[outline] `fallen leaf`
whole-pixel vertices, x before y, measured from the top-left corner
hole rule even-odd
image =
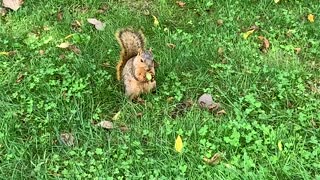
[[[282,151],[283,150],[283,146],[281,141],[282,140],[278,141],[278,147],[279,151]]]
[[[112,120],[115,121],[119,119],[121,111],[119,111],[113,116]]]
[[[63,12],[62,11],[58,11],[57,14],[57,19],[58,21],[62,21],[63,17]]]
[[[43,50],[39,50],[39,54],[42,55],[46,54],[45,53],[45,51]]]
[[[16,83],[19,83],[24,79],[25,75],[24,74],[20,72],[17,77]]]
[[[186,3],[181,1],[176,1],[176,4],[180,7],[184,7]]]
[[[11,56],[17,53],[15,52],[17,51],[10,51],[8,52],[0,52],[0,55]]]
[[[74,138],[72,134],[70,133],[63,133],[60,135],[60,139],[64,145],[71,146],[75,145],[74,144]]]
[[[254,24],[255,25],[253,25],[247,30],[251,30],[258,31],[260,29],[259,26],[258,26]]]
[[[90,18],[86,20],[91,24],[94,25],[97,30],[104,30],[105,26],[105,23],[103,23],[100,21],[94,18]]]
[[[70,47],[68,46],[72,45],[68,42],[64,42],[59,45],[56,46],[63,49]]]
[[[213,100],[211,95],[209,94],[204,94],[200,96],[198,100],[198,103],[201,108],[205,108],[211,110],[209,111],[214,111],[219,110],[217,109],[221,106],[220,105],[219,103],[215,103]]]
[[[220,116],[226,114],[227,114],[225,110],[221,110],[216,113],[219,117]]]
[[[209,159],[205,157],[203,159],[205,162],[211,165],[216,165],[220,163],[222,158],[222,154],[220,153],[215,153],[213,157]]]
[[[70,34],[68,35],[63,39],[68,39],[72,37],[74,34]]]
[[[98,10],[96,11],[99,13],[103,13],[109,9],[109,6],[106,4],[102,4]]]
[[[298,54],[301,52],[301,48],[294,48],[295,53]]]
[[[43,30],[45,31],[49,31],[51,28],[47,26],[43,26]]]
[[[8,56],[9,54],[9,52],[0,52],[0,55],[3,55]]]
[[[250,30],[244,33],[243,34],[243,38],[246,39],[256,30],[252,29],[254,30]]]
[[[177,46],[176,45],[171,43],[167,43],[167,46],[172,49],[173,49]]]
[[[11,9],[15,11],[19,9],[23,3],[23,0],[3,0],[3,6]]]
[[[175,150],[180,153],[181,153],[183,148],[183,143],[181,138],[180,135],[178,135],[175,141]]]
[[[83,31],[82,30],[81,27],[81,23],[77,20],[75,20],[75,21],[71,23],[71,28],[79,32]]]
[[[313,23],[314,21],[314,15],[313,14],[309,14],[307,18],[308,18],[309,22]]]
[[[218,19],[217,22],[217,23],[219,26],[223,25],[224,21],[222,19]]]
[[[107,129],[113,129],[113,123],[109,121],[102,121],[97,124],[96,125],[97,127],[101,127]]]
[[[0,14],[1,16],[5,16],[7,12],[6,8],[4,8],[0,7]]]
[[[270,44],[268,40],[267,38],[266,40],[266,38],[262,36],[258,36],[259,40],[263,41],[262,42],[260,48],[261,51],[265,53],[267,52],[270,46]]]
[[[274,0],[275,3],[277,3],[281,0]]]
[[[76,54],[80,54],[81,52],[81,51],[78,47],[74,45],[70,45],[69,48],[70,50]]]
[[[135,115],[138,117],[142,117],[144,115],[142,114],[144,113],[140,112]]]
[[[168,103],[173,101],[174,99],[174,97],[168,97],[167,100]]]
[[[152,15],[152,16],[154,20],[154,25],[155,27],[159,26],[159,22],[156,16]]]
[[[119,129],[123,132],[128,132],[130,130],[127,126],[123,125],[124,126],[120,126]]]
[[[60,59],[64,59],[65,57],[65,55],[64,54],[60,54],[59,57]]]

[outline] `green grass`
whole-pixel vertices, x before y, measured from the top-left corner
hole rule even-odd
[[[282,0],[277,4],[270,0],[220,1],[216,2],[189,0],[183,9],[176,5],[175,1],[101,1],[95,0],[85,1],[57,0],[43,1],[27,0],[17,12],[11,11],[0,19],[0,52],[16,51],[13,56],[0,55],[0,176],[6,179],[93,179],[112,177],[116,179],[209,179],[213,177],[217,179],[320,179],[320,111],[320,42],[319,19],[320,5],[318,1],[304,1]],[[122,84],[116,81],[115,68],[119,55],[119,47],[113,34],[118,28],[127,27],[142,28],[160,66],[157,70],[157,93],[141,96],[146,100],[145,104],[130,103],[124,95]],[[197,100],[204,93],[210,93],[228,114],[217,116],[198,107]],[[109,120],[120,110],[120,118],[113,123],[118,126],[126,125],[131,131],[125,132],[115,129],[107,131],[94,126],[93,122]],[[169,115],[178,103],[190,99],[195,103],[185,114],[173,119]],[[75,35],[67,40],[81,49],[81,54],[57,47],[70,33]],[[203,157],[210,157],[219,152],[225,153],[219,165],[208,165],[203,162]],[[106,23],[105,31],[98,31],[86,22],[86,18],[96,18]],[[71,147],[65,146],[59,139],[61,133],[72,133],[76,143]],[[260,51],[259,35],[266,37],[271,45],[267,54]],[[174,143],[177,135],[181,135],[184,145],[182,154],[175,152]],[[255,24],[261,28],[246,39],[241,34]],[[104,14],[96,13],[101,4],[107,4],[109,8]],[[83,25],[76,30],[70,26],[76,19]],[[315,14],[315,23],[310,23],[306,18],[309,13]],[[160,23],[160,27],[154,27],[152,15],[156,15]],[[56,13],[60,10],[64,18],[58,22]],[[167,47],[168,42],[176,45],[174,49]],[[280,140],[283,146],[282,152],[277,146]],[[296,54],[293,48],[301,48],[301,52]],[[219,47],[225,51],[222,55],[218,53]],[[219,19],[224,20],[222,25],[216,24]],[[175,98],[168,103],[170,97]]]

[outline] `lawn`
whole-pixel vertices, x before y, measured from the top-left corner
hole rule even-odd
[[[276,4],[274,0],[214,1],[185,0],[181,2],[161,0],[157,1],[147,0],[110,0],[104,1],[94,0],[66,1],[50,0],[46,1],[26,0],[17,11],[8,10],[6,14],[0,17],[0,177],[6,179],[212,179],[320,179],[320,29],[320,1],[281,0]],[[142,30],[147,38],[147,48],[151,47],[159,66],[156,71],[157,93],[141,95],[145,103],[132,103],[125,97],[122,83],[116,80],[116,69],[120,48],[114,36],[117,29],[129,26]],[[220,113],[201,108],[196,101],[204,93],[211,94],[215,102],[220,104]],[[106,24],[103,30],[98,30],[88,22],[87,18],[95,18]],[[95,125],[102,121],[111,121],[114,129],[105,129]],[[175,150],[175,141],[178,136],[182,137],[183,149],[180,153]],[[209,159],[215,155],[221,156],[214,163],[206,163],[203,158]],[[57,47],[66,41],[71,45],[67,48]]]

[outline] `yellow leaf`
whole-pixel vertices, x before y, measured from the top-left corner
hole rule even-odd
[[[154,19],[154,26],[159,26],[159,22],[156,16],[152,15],[152,16]]]
[[[64,39],[68,39],[72,37],[74,34],[69,34],[69,35],[64,38]]]
[[[182,140],[180,136],[181,135],[178,135],[175,141],[175,150],[180,153],[182,152],[183,144]]]
[[[275,3],[277,3],[281,0],[274,0]]]
[[[9,52],[0,52],[0,55],[4,55],[8,56],[9,54]]]
[[[314,22],[314,15],[313,14],[309,14],[308,16],[308,20],[312,23]]]
[[[278,147],[279,151],[282,151],[283,150],[283,146],[281,141],[282,140],[278,141]]]
[[[245,33],[243,33],[243,38],[246,39],[254,32],[254,28],[253,30],[250,30]]]
[[[115,121],[119,119],[120,113],[122,111],[117,112],[113,117],[112,120]]]

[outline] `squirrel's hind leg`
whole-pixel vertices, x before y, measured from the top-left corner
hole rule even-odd
[[[130,100],[136,99],[141,93],[141,91],[139,87],[132,85],[128,85],[128,83],[125,87],[125,93],[127,97],[129,97]]]

